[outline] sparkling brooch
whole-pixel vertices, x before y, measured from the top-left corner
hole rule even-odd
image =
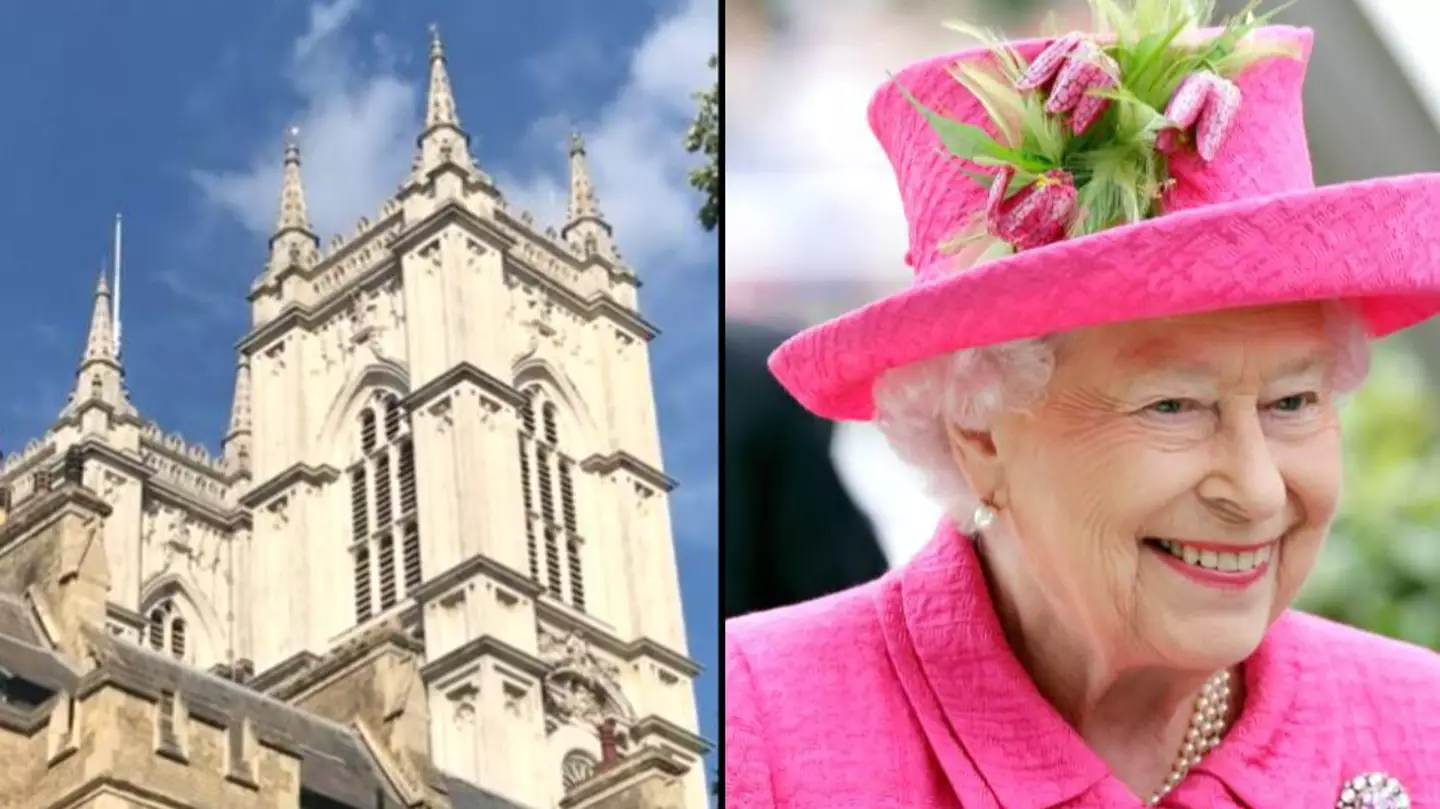
[[[1335,809],[1411,809],[1410,798],[1398,780],[1384,773],[1378,772],[1370,772],[1354,777],[1344,785]]]

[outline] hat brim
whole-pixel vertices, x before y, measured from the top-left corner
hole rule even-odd
[[[873,384],[886,371],[944,353],[1104,324],[1293,302],[1346,299],[1356,302],[1372,337],[1382,337],[1440,314],[1440,174],[1421,174],[1348,183],[1189,210],[1023,252],[972,268],[942,274],[795,335],[772,354],[769,367],[788,391],[809,410],[829,419],[867,421],[874,417]]]

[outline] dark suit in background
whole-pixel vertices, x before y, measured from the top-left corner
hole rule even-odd
[[[724,609],[726,618],[812,599],[863,583],[882,574],[889,567],[869,523],[843,489],[830,455],[832,424],[805,411],[775,380],[765,365],[768,355],[786,336],[758,326],[727,321],[725,331],[723,408],[724,412],[723,499],[724,521]]]

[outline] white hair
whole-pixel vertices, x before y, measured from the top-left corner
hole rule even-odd
[[[962,528],[967,528],[978,501],[951,455],[948,425],[974,431],[987,430],[997,413],[1023,411],[1041,400],[1054,369],[1056,334],[952,352],[893,369],[880,376],[874,387],[875,422],[899,457],[925,476],[928,492]],[[1338,302],[1325,304],[1326,330],[1334,351],[1334,383],[1337,394],[1351,393],[1364,381],[1369,369],[1370,349],[1365,322],[1353,306]]]

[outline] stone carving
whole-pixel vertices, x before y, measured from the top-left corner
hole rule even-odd
[[[503,687],[505,709],[511,716],[522,717],[525,711],[528,689],[520,685],[507,682]]]
[[[267,507],[267,511],[270,515],[271,519],[271,531],[278,533],[284,530],[289,521],[289,497],[281,497],[272,503]]]
[[[618,703],[614,696],[620,693],[618,682],[618,667],[598,657],[581,636],[573,632],[561,636],[542,627],[539,639],[540,658],[552,666],[544,681],[544,696],[547,732],[552,732],[562,724],[576,723],[594,727],[607,718],[627,719],[625,707]]]
[[[125,478],[107,470],[103,472],[103,477],[100,489],[100,496],[106,502],[112,504],[117,501],[120,491],[124,487],[126,482]]]
[[[378,338],[381,325],[378,315],[377,293],[357,290],[351,295],[347,316],[351,330],[351,343],[363,342],[373,337]]]
[[[389,329],[398,334],[402,332],[406,319],[403,295],[396,280],[387,285],[385,298],[388,304],[389,324]]]
[[[479,397],[480,415],[481,424],[489,431],[494,432],[500,427],[500,419],[498,415],[502,409],[500,403],[482,395]]]
[[[438,401],[428,409],[429,414],[435,419],[438,431],[442,434],[447,433],[454,425],[454,413],[453,404],[450,397],[446,396]]]

